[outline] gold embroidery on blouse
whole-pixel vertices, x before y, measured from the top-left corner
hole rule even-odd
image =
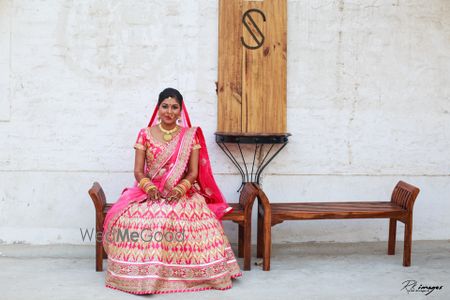
[[[172,156],[177,144],[181,134],[177,134],[170,142],[165,145],[162,145],[161,150],[161,151],[156,158],[149,167],[149,169],[148,173],[151,179],[155,176],[157,171],[165,165],[170,158]],[[147,127],[147,132],[149,131],[149,127]]]
[[[143,145],[139,143],[136,143],[134,146],[135,149],[137,149],[145,151],[146,149],[147,148]]]
[[[147,165],[151,162],[153,161],[154,157],[154,155],[150,147],[149,147],[146,152]]]
[[[181,150],[180,157],[179,155],[180,161],[176,165],[171,175],[166,182],[165,187],[169,190],[174,187],[180,177],[183,173],[186,168],[190,156],[190,152],[191,146],[194,140],[193,137],[195,137],[196,127],[192,127],[187,130],[183,138],[181,147],[180,152]]]

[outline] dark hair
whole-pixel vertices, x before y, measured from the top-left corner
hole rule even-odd
[[[158,107],[161,105],[162,101],[169,97],[171,97],[175,98],[179,105],[182,107],[183,97],[179,91],[173,88],[166,88],[159,94],[158,103]]]

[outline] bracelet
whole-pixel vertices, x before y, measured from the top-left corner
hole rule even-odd
[[[148,194],[151,191],[158,188],[151,182],[151,180],[147,177],[145,177],[141,179],[138,186]]]
[[[186,193],[185,187],[181,185],[176,185],[178,186],[175,186],[173,190],[177,191],[179,192],[181,197],[185,195]]]
[[[179,191],[180,191],[182,195],[184,195],[186,191],[184,186],[182,185],[178,185],[174,188]]]
[[[189,180],[185,179],[184,179],[182,180],[181,180],[180,184],[184,185],[186,188],[186,190],[190,190],[192,186],[191,182]]]
[[[143,190],[147,192],[148,195],[148,192],[152,190],[156,190],[157,188],[155,187],[157,186],[152,183],[147,183],[143,186]]]
[[[150,191],[158,189],[157,188],[156,186],[152,184],[152,185],[146,187],[145,190],[145,191],[147,195]]]
[[[141,188],[143,188],[143,186],[147,183],[151,183],[150,179],[147,177],[143,177],[139,182],[138,186]]]
[[[146,182],[142,187],[143,190],[145,190],[150,186],[156,186],[154,184],[150,182]]]

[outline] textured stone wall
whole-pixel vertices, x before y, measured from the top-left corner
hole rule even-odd
[[[134,142],[139,129],[146,126],[159,91],[168,86],[177,87],[183,94],[192,119],[204,130],[217,179],[229,201],[236,201],[240,178],[233,166],[214,142],[216,123],[217,36],[218,4],[216,0],[186,1],[38,1],[0,0],[0,243],[81,243],[80,228],[94,227],[94,209],[86,191],[95,180],[104,186],[109,201],[115,201],[122,190],[133,182]],[[450,2],[446,0],[324,1],[292,1],[288,2],[288,129],[292,134],[289,144],[265,171],[262,186],[272,201],[299,201],[388,199],[395,183],[401,179],[417,185],[422,189],[415,208],[414,239],[448,239],[450,223],[450,172]],[[387,220],[286,222],[273,228],[274,242],[329,241],[362,241],[387,240]],[[236,225],[224,223],[231,241],[236,241]]]

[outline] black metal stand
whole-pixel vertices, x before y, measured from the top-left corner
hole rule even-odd
[[[288,143],[288,137],[292,135],[288,133],[284,134],[256,134],[234,133],[228,133],[216,132],[216,142],[222,150],[237,168],[241,175],[242,179],[242,183],[238,191],[242,188],[245,183],[250,182],[257,183],[259,186],[261,173],[275,157]],[[252,166],[250,172],[245,159],[241,146],[241,144],[250,144],[255,146],[253,156]],[[243,168],[239,163],[237,159],[233,154],[227,144],[236,144],[243,162]],[[255,166],[256,156],[258,149],[262,155],[262,158],[259,162],[259,164]],[[269,147],[266,153],[264,154],[265,144]],[[275,148],[274,152],[271,151]]]

